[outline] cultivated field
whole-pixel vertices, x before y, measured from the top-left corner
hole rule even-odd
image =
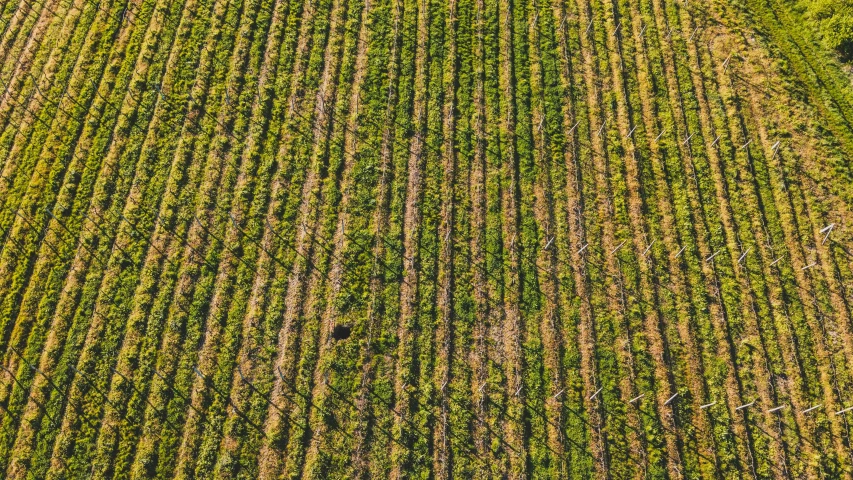
[[[834,58],[811,42],[783,0],[0,0],[0,477],[7,478],[687,478],[853,478],[853,88]]]

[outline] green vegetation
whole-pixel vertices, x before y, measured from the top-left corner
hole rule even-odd
[[[849,58],[853,55],[853,3],[849,0],[800,0],[796,5],[796,11],[804,17],[806,27],[814,33],[815,37],[823,43],[828,49],[836,51]]]
[[[853,88],[835,53],[853,54],[853,4],[843,2],[615,0],[603,3],[584,0],[0,0],[0,477],[12,478],[853,478],[849,422],[853,400]]]

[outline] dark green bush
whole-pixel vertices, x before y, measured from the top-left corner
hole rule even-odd
[[[853,58],[853,0],[800,0],[800,9],[803,15],[806,27],[828,48],[836,51],[848,60]]]

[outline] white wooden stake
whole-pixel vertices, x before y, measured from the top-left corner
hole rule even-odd
[[[593,400],[603,389],[603,387],[601,387],[589,397],[589,400]]]
[[[632,404],[641,399],[645,396],[645,394],[641,394],[636,397],[635,397],[627,402],[630,404]]]
[[[589,245],[588,243],[586,244],[578,250],[578,254],[582,253]]]
[[[598,131],[596,135],[600,136],[604,129],[607,123],[607,119],[605,119]]]
[[[578,126],[580,122],[581,121],[577,121],[577,123],[573,126],[571,128],[568,132],[568,134],[571,134]]]
[[[747,254],[751,251],[751,247],[744,251],[743,254],[739,257],[738,262],[739,263],[741,263]]]
[[[664,406],[668,405],[680,394],[676,393],[670,397],[670,398],[665,401]]]
[[[705,259],[706,262],[709,262],[721,252],[722,252],[722,249],[712,254],[712,255]]]
[[[773,413],[781,410],[787,407],[787,405],[780,405],[782,406],[775,407],[768,410],[767,409],[767,413]]]
[[[680,256],[686,248],[686,246],[683,246],[677,253],[675,256],[675,258],[679,258]]]
[[[841,415],[849,411],[853,410],[853,407],[848,407],[839,411],[835,412],[835,415]]]
[[[801,413],[804,414],[806,414],[822,407],[822,404],[819,404],[802,411]]]
[[[736,409],[734,410],[738,411],[752,406],[757,402],[755,401],[749,403],[736,407]]]
[[[716,401],[703,405],[700,406],[700,409],[704,409],[703,410],[711,407],[712,406],[716,405],[718,403]]]
[[[826,234],[822,242],[822,246],[826,242],[835,226],[835,223],[833,223],[819,231],[822,233],[826,232]]]
[[[625,240],[622,242],[613,249],[610,253],[611,256],[617,252],[627,241],[628,240]]]

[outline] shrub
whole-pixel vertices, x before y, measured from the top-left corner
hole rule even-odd
[[[839,53],[848,60],[853,58],[853,0],[801,0],[801,6],[806,24],[812,32],[826,47]]]

